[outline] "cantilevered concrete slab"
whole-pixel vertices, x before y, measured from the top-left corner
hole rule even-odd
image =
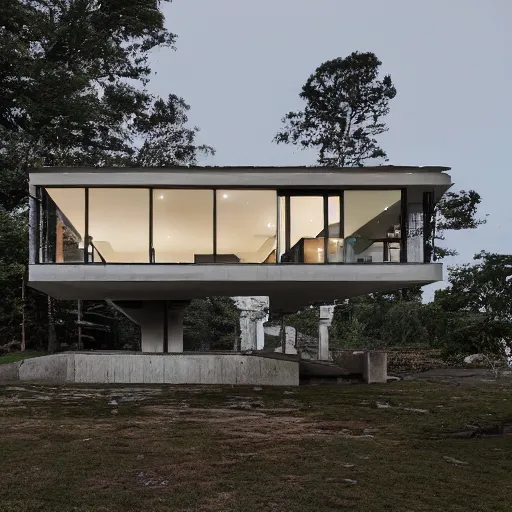
[[[440,166],[384,166],[352,168],[302,167],[240,167],[187,167],[165,168],[87,168],[81,167],[69,168],[51,167],[30,170],[30,186],[67,187],[125,187],[198,188],[221,187],[226,189],[233,188],[295,189],[356,189],[372,187],[379,188],[398,188],[407,187],[412,196],[416,190],[429,190],[434,192],[435,201],[439,200],[442,194],[451,187],[451,177],[445,172],[451,168]]]
[[[423,264],[375,263],[371,264],[317,265],[245,265],[241,264],[235,265],[169,265],[165,264],[145,265],[115,264],[98,264],[30,265],[29,270],[30,283],[32,287],[59,299],[108,300],[187,300],[209,296],[269,296],[271,307],[277,310],[292,312],[303,306],[315,301],[331,301],[381,291],[391,291],[418,285],[424,285],[442,280],[442,264]]]

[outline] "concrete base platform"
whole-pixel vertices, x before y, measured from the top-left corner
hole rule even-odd
[[[299,386],[299,362],[280,359],[274,359],[252,355],[230,354],[157,354],[106,352],[92,353],[65,353],[40,357],[0,366],[0,381],[11,381],[15,380],[105,384],[190,384],[294,386]]]

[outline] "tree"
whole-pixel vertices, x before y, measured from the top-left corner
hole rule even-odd
[[[475,263],[451,267],[448,280],[450,284],[448,289],[436,291],[435,303],[446,315],[446,323],[452,349],[467,353],[479,352],[494,354],[502,354],[505,345],[512,348],[512,278],[512,256],[488,253],[483,251],[474,256]]]
[[[172,94],[167,101],[153,97],[145,88],[151,72],[148,62],[149,52],[156,47],[173,47],[176,36],[165,29],[159,0],[92,1],[88,0],[5,0],[2,6],[2,25],[0,33],[0,163],[2,170],[0,203],[10,210],[22,203],[27,193],[27,168],[42,165],[83,165],[96,166],[119,165],[161,165],[194,163],[197,153],[211,148],[195,147],[194,140],[198,128],[185,128],[188,105]]]
[[[238,333],[240,313],[232,299],[228,297],[210,297],[205,299],[196,299],[191,301],[190,305],[186,308],[184,320],[184,343],[188,350],[204,351],[217,350],[233,350]]]
[[[44,165],[78,166],[161,165],[193,164],[200,152],[212,152],[211,148],[194,144],[198,129],[186,127],[188,106],[183,99],[171,94],[166,101],[153,96],[146,89],[151,70],[148,64],[149,51],[158,47],[174,47],[176,36],[165,28],[159,0],[2,0],[0,8],[0,182],[0,206],[11,212],[23,213],[26,209],[28,169]],[[47,300],[32,292],[28,310],[39,322],[46,314],[51,351],[58,348],[60,324],[65,326],[68,318],[74,318],[74,307],[66,302]],[[27,264],[26,239],[19,244],[25,253],[18,263]]]
[[[381,61],[371,52],[364,53],[354,52],[346,58],[339,58],[325,62],[311,75],[302,89],[300,96],[306,103],[304,110],[297,112],[289,112],[283,119],[284,126],[274,139],[278,143],[299,145],[303,148],[318,148],[318,161],[319,165],[337,167],[362,166],[367,159],[386,159],[386,153],[377,143],[376,137],[388,130],[382,118],[389,112],[389,102],[396,94],[390,75],[385,75],[380,81],[379,76]]]
[[[23,264],[26,257],[27,248],[24,242],[27,235],[26,219],[23,215],[7,212],[0,209],[0,288],[2,292],[2,299],[0,303],[0,345],[2,340],[7,344],[19,339],[20,327],[22,319],[22,310],[23,306],[21,288],[25,268]]]
[[[430,241],[431,248],[433,248],[433,257],[434,261],[440,260],[448,256],[454,256],[458,254],[456,250],[437,246],[436,240],[445,241],[445,231],[451,230],[475,229],[479,226],[486,223],[486,220],[477,218],[477,211],[478,207],[481,202],[481,196],[473,190],[466,191],[462,190],[458,192],[447,192],[435,206],[430,231],[432,234]]]

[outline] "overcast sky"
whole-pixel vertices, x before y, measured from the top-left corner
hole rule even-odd
[[[302,107],[299,92],[309,75],[324,61],[359,51],[373,51],[383,63],[381,70],[391,75],[398,92],[386,121],[390,131],[379,139],[393,165],[444,165],[452,167],[454,190],[475,188],[483,197],[481,214],[489,214],[488,224],[476,230],[449,234],[447,244],[458,249],[461,255],[445,263],[465,262],[482,249],[493,252],[512,253],[512,179],[509,167],[512,150],[512,0],[174,0],[164,6],[168,28],[178,35],[177,51],[161,50],[154,54],[152,64],[155,74],[151,86],[152,91],[165,96],[171,92],[180,95],[191,105],[190,121],[201,128],[200,141],[216,147],[216,156],[200,163],[211,165],[290,165],[315,163],[315,154],[302,152],[290,146],[277,146],[271,142],[285,112]]]

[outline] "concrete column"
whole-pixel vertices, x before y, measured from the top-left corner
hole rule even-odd
[[[297,355],[296,340],[296,328],[289,326],[285,327],[284,339],[285,345],[283,350],[282,344],[274,350],[274,352]]]
[[[334,305],[330,305],[328,306],[320,306],[319,325],[318,353],[318,360],[323,360],[327,361],[330,359],[329,350],[329,328],[331,325],[334,312]]]
[[[167,328],[168,352],[183,353],[183,321],[185,309],[189,302],[173,301],[167,301],[167,314],[165,310],[166,306],[166,301],[121,301],[119,302],[111,302],[116,308],[136,324],[140,325],[141,329],[141,346],[142,352],[157,353],[164,353],[164,348],[165,329],[164,327],[166,315],[167,317]]]
[[[188,303],[183,302],[171,301],[169,304],[167,317],[168,319],[168,352],[173,353],[183,353],[183,324],[185,309]]]
[[[240,312],[240,350],[243,351],[263,350],[264,346],[264,324],[268,316],[268,308],[269,302],[268,297],[260,296],[254,297],[232,297],[235,303]]]
[[[259,313],[252,311],[241,311],[240,318],[240,335],[241,341],[240,345],[241,351],[258,350],[258,332],[257,321],[259,317]],[[262,345],[261,340],[259,345]]]

